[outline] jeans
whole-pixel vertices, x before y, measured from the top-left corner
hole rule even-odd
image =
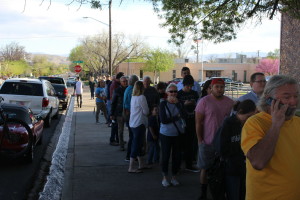
[[[240,200],[245,199],[245,178],[242,176],[231,176],[227,175],[225,176],[226,190],[226,195],[228,200]]]
[[[77,103],[78,107],[80,107],[81,109],[82,103],[82,94],[78,94],[76,95],[77,97]]]
[[[131,129],[133,133],[133,138],[132,142],[131,151],[130,157],[133,158],[140,157],[142,154],[143,139],[144,135],[145,135],[146,129],[145,124],[144,126],[143,124],[139,126],[134,128],[132,126]]]
[[[172,151],[172,175],[174,176],[178,173],[180,166],[180,143],[179,136],[166,136],[162,134],[160,134],[159,137],[160,137],[162,153],[162,160],[161,164],[162,168],[162,172],[163,176],[167,176],[168,174],[168,169],[169,161],[171,153]]]
[[[124,116],[117,116],[118,130],[118,138],[119,136],[120,147],[122,147],[123,149],[124,145],[124,122],[125,124],[123,117]]]
[[[90,87],[91,99],[94,99],[94,87]]]
[[[118,130],[118,123],[114,122],[116,123],[112,123],[111,129],[111,133],[110,142],[115,142],[119,143]]]
[[[126,157],[129,158],[131,153],[132,143],[133,138],[133,134],[132,130],[129,126],[129,122],[126,122],[126,126],[128,127],[129,137],[127,149],[127,153]]]
[[[148,141],[148,164],[157,163],[159,162],[160,152],[160,148],[159,141],[157,140],[153,141]]]
[[[196,137],[195,123],[195,119],[188,119],[190,120],[186,120],[186,124],[185,133],[179,136],[181,141],[182,141],[181,146],[181,151],[183,154],[183,160],[185,160],[185,165],[187,168],[191,168],[194,160],[196,160],[196,156],[198,151],[198,147]]]
[[[111,122],[110,117],[111,112],[110,114],[111,108],[111,100],[107,100],[106,106],[107,114],[107,121],[110,122]]]

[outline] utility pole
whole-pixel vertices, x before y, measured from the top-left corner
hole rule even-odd
[[[109,0],[109,73],[112,77],[112,49],[111,40],[112,36],[111,23],[111,8],[112,0]]]

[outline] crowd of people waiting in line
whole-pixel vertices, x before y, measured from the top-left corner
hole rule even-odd
[[[224,95],[225,89],[225,84],[223,80],[218,78],[206,81],[202,89],[190,74],[189,67],[183,67],[181,73],[183,80],[177,84],[159,82],[155,87],[151,86],[151,77],[145,76],[141,82],[136,74],[127,77],[121,72],[114,76],[98,81],[95,92],[97,109],[95,122],[99,123],[99,114],[101,110],[104,114],[105,120],[111,130],[110,145],[119,146],[121,151],[127,150],[125,160],[129,162],[128,173],[140,173],[156,164],[160,163],[162,175],[162,187],[181,185],[176,177],[185,162],[185,169],[194,172],[200,172],[200,199],[207,199],[208,185],[214,199],[242,200],[273,199],[300,199],[300,192],[297,188],[300,183],[300,146],[300,118],[294,115],[298,105],[299,85],[294,79],[281,75],[275,75],[266,83],[264,74],[259,72],[252,74],[250,80],[251,92],[235,100]],[[217,176],[213,170],[217,162],[220,166],[217,172],[223,172],[215,178],[221,178],[222,185],[213,185],[212,177]],[[125,149],[124,133],[124,126],[128,127],[129,139]],[[169,161],[171,157],[171,176],[169,179]],[[147,151],[148,159],[144,158]],[[138,160],[138,166],[134,165]]]

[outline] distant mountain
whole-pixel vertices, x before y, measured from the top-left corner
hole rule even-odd
[[[59,64],[70,64],[70,62],[67,56],[54,55],[39,53],[30,53],[29,56],[31,60],[34,56],[43,56],[47,57],[47,60],[52,63]]]
[[[247,59],[248,58],[258,57],[258,52],[246,52],[234,53],[234,52],[218,54],[205,54],[205,51],[203,55],[203,59],[204,61],[208,61],[212,58],[236,58],[238,53],[239,54],[246,55]],[[259,52],[259,58],[266,57],[268,53],[264,52]],[[196,55],[192,55],[194,56],[189,56],[190,61],[196,61],[197,59]],[[201,54],[199,54],[199,61],[201,61]]]
[[[203,57],[206,58],[212,55],[216,56],[218,58],[236,58],[236,55],[239,54],[245,55],[248,57],[246,58],[258,57],[258,52],[246,52],[236,53],[231,52],[231,53],[215,54],[204,54]],[[259,52],[259,57],[266,57],[268,53],[264,52]]]

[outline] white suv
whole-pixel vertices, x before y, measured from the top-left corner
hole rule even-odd
[[[34,115],[40,116],[44,119],[46,128],[50,126],[51,120],[53,117],[56,118],[58,117],[59,109],[59,100],[55,91],[55,90],[49,81],[45,80],[34,79],[20,78],[14,79],[7,79],[2,85],[0,92],[0,96],[4,98],[4,103],[12,103],[22,105],[29,107],[32,111]]]

